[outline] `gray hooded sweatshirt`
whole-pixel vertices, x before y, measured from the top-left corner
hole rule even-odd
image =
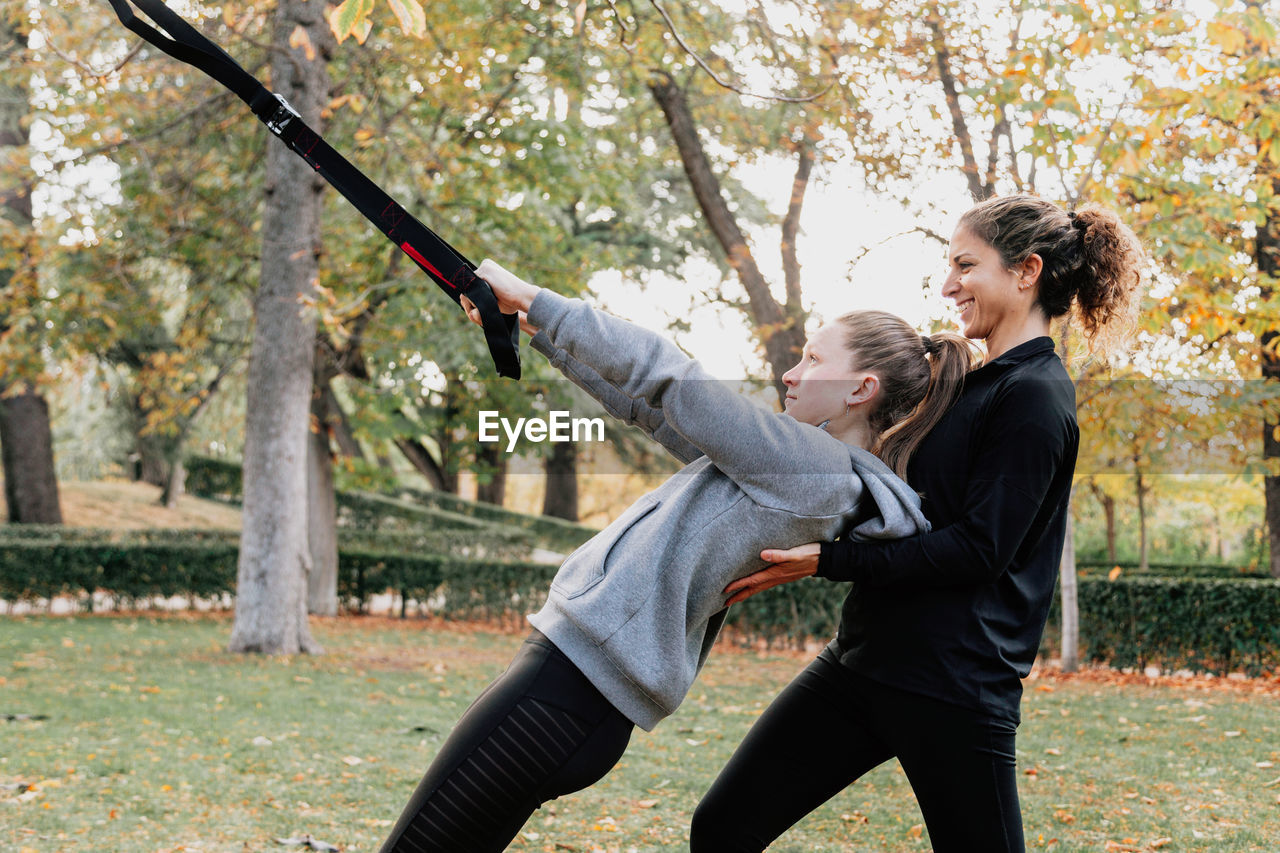
[[[531,324],[541,329],[531,343],[570,379],[599,400],[610,414],[645,431],[687,465],[566,558],[553,580],[546,604],[528,620],[563,652],[619,711],[647,731],[675,711],[702,667],[726,614],[725,585],[765,566],[758,553],[766,547],[786,548],[847,534],[864,540],[900,538],[929,530],[916,494],[877,457],[783,413],[770,412],[710,376],[703,367],[661,336],[544,288],[527,312]]]

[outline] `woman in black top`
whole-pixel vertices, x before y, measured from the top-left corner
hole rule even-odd
[[[1074,312],[1091,346],[1112,346],[1132,329],[1143,273],[1143,254],[1136,237],[1113,213],[1092,204],[1071,212],[1033,196],[1012,196],[984,201],[963,215],[950,242],[948,275],[942,293],[956,303],[964,336],[986,341],[987,359],[967,375],[958,401],[918,446],[906,478],[921,494],[932,532],[901,540],[872,543],[841,541],[761,553],[772,566],[730,585],[731,604],[777,584],[812,576],[852,583],[835,640],[768,706],[693,814],[691,851],[761,851],[800,818],[882,762],[897,757],[913,786],[936,853],[996,853],[1025,849],[1017,798],[1014,742],[1023,679],[1034,661],[1051,601],[1067,523],[1068,504],[1078,442],[1073,385],[1049,338],[1050,320]]]

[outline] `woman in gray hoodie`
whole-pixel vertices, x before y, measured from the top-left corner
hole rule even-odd
[[[891,539],[928,531],[918,497],[900,477],[914,448],[953,401],[974,354],[958,335],[921,336],[900,318],[877,310],[848,313],[809,337],[799,363],[782,377],[787,389],[784,413],[771,413],[720,383],[667,339],[569,298],[536,288],[487,260],[476,272],[490,283],[504,313],[518,312],[535,348],[621,421],[641,428],[687,465],[564,560],[542,609],[528,618],[535,629],[506,671],[468,709],[443,745],[381,850],[387,853],[502,851],[542,802],[592,785],[619,761],[635,724],[649,731],[679,706],[704,662],[727,612],[725,585],[763,567],[761,548],[845,536],[866,540]]]

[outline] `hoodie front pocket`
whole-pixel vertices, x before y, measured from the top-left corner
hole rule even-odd
[[[662,503],[656,499],[646,498],[637,502],[612,524],[569,557],[554,577],[551,584],[553,591],[568,599],[576,598],[590,591],[606,577],[609,561],[615,549],[635,526],[656,509]]]

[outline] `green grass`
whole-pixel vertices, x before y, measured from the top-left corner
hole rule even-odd
[[[225,616],[9,618],[0,621],[0,714],[48,715],[48,719],[0,722],[0,850],[231,851],[287,850],[272,839],[308,833],[349,850],[375,850],[445,734],[476,693],[505,666],[521,637],[389,620],[325,620],[313,626],[328,655],[280,659],[232,656],[222,651],[230,629]],[[1280,727],[1280,701],[1274,694],[1056,679],[1029,684],[1019,738],[1020,794],[1030,850],[1274,851],[1280,848],[1280,783]],[[595,788],[551,804],[533,817],[515,850],[628,851],[683,849],[691,808],[767,700],[808,660],[719,648],[681,711],[651,734],[637,732],[621,765]],[[771,851],[926,851],[929,840],[902,771],[893,762],[869,774],[788,833]]]

